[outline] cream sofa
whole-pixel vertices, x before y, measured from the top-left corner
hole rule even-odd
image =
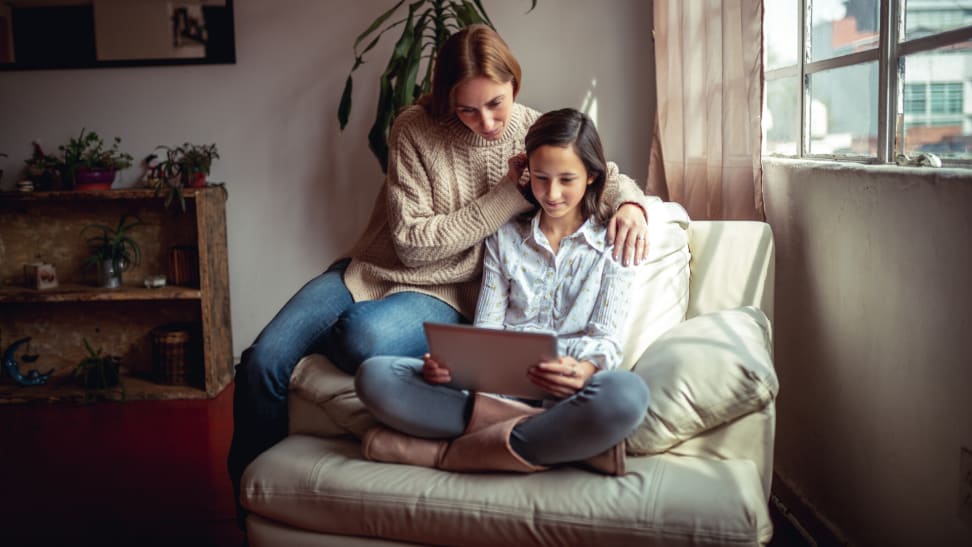
[[[642,427],[628,439],[628,474],[612,478],[570,466],[533,474],[462,474],[411,466],[364,461],[357,438],[375,422],[354,395],[351,379],[317,354],[300,362],[291,380],[290,435],[254,461],[243,474],[242,503],[250,512],[246,525],[252,546],[381,545],[419,544],[452,545],[761,545],[771,540],[772,527],[767,508],[772,471],[777,381],[772,367],[770,326],[773,292],[773,240],[768,224],[742,221],[696,221],[680,226],[691,252],[690,278],[686,251],[684,273],[651,281],[676,286],[684,278],[687,297],[677,323],[631,359],[651,390],[651,404]]]

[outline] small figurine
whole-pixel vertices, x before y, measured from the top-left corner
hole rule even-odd
[[[54,371],[53,368],[46,373],[41,373],[36,369],[30,371],[26,376],[20,372],[18,365],[14,357],[14,353],[18,347],[30,341],[31,337],[26,337],[12,343],[4,353],[3,360],[3,370],[20,385],[24,386],[39,385],[44,384]]]

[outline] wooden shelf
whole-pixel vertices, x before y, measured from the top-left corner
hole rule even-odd
[[[6,380],[0,387],[0,405],[34,403],[86,403],[105,400],[117,401],[195,399],[205,399],[215,395],[197,387],[159,384],[143,378],[123,375],[121,381],[124,388],[124,400],[122,394],[122,390],[117,387],[104,390],[86,390],[72,382],[70,376],[53,376],[48,383],[36,386],[21,386]]]
[[[0,201],[82,201],[87,200],[92,201],[115,200],[147,200],[156,199],[163,202],[168,192],[163,191],[156,195],[155,189],[145,188],[125,188],[102,191],[60,191],[26,192],[12,191],[0,192]],[[185,188],[182,193],[186,199],[195,199],[198,193],[205,192],[208,188]]]
[[[31,346],[20,351],[38,356],[35,362],[21,363],[21,369],[55,370],[46,386],[19,386],[7,377],[0,378],[0,405],[38,401],[84,401],[92,395],[71,382],[71,370],[87,353],[83,341],[121,359],[128,400],[151,399],[199,399],[217,396],[232,380],[233,365],[225,218],[226,190],[219,186],[185,190],[186,210],[164,206],[165,197],[145,188],[89,192],[0,192],[0,352],[16,340],[29,337]],[[137,215],[143,222],[131,233],[141,247],[141,262],[123,274],[123,287],[107,290],[77,281],[88,279],[92,273],[85,265],[89,253],[81,231],[89,224],[113,224],[123,215]],[[185,372],[197,383],[192,387],[152,383],[160,359],[153,331],[172,324],[187,325],[194,338],[185,346]],[[168,267],[172,248],[191,247],[198,252],[198,287],[170,285],[152,290],[141,283],[146,276],[162,273],[173,279]],[[29,289],[23,281],[23,265],[41,260],[54,264],[61,282],[58,288],[43,290]],[[110,399],[118,396],[108,392],[96,396]]]
[[[110,302],[133,301],[170,300],[198,300],[202,297],[200,289],[176,286],[167,286],[159,288],[151,289],[134,285],[125,285],[116,289],[107,289],[86,285],[66,283],[60,285],[56,288],[43,290],[12,286],[0,287],[0,303],[85,302]]]

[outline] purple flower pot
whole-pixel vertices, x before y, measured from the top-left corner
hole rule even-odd
[[[110,190],[117,171],[116,169],[93,168],[79,168],[75,174],[75,190],[81,191],[102,190]]]

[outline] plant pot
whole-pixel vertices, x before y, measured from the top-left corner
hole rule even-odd
[[[87,389],[105,389],[117,386],[120,382],[120,368],[118,364],[110,363],[87,366],[81,371],[76,374],[76,381],[82,386]]]
[[[121,267],[117,267],[114,261],[109,259],[101,261],[98,266],[97,277],[99,287],[112,289],[121,287]]]
[[[75,190],[82,191],[103,191],[110,190],[117,171],[116,169],[88,168],[79,168],[75,174]]]
[[[206,186],[206,174],[202,172],[193,172],[189,177],[189,182],[188,186],[192,188],[202,188]]]

